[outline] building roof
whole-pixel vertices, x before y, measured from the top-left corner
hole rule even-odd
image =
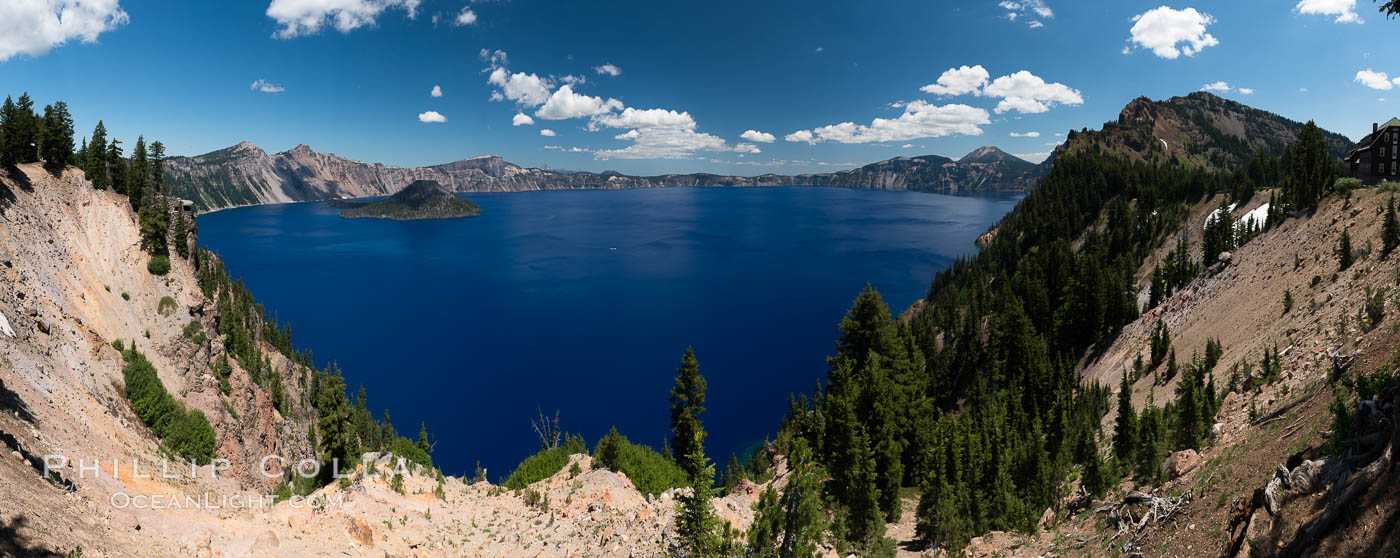
[[[1356,145],[1347,155],[1344,159],[1349,159],[1357,153],[1370,148],[1377,136],[1379,131],[1387,129],[1393,126],[1400,127],[1400,118],[1393,117],[1384,123],[1377,126],[1377,131],[1367,135],[1360,140]]]

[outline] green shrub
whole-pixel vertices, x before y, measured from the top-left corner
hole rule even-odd
[[[153,256],[148,262],[147,270],[154,275],[166,275],[170,270],[170,262],[168,256]]]
[[[130,296],[127,292],[123,292],[121,294],[122,299],[128,301],[130,300]]]
[[[170,296],[164,296],[159,300],[157,310],[159,315],[167,316],[174,312],[174,310],[178,308],[177,302]]]
[[[405,458],[408,462],[418,464],[426,468],[432,469],[432,464],[431,457],[411,440],[403,437],[399,437],[388,446],[388,451],[393,454]]]
[[[124,351],[124,345],[121,339],[116,340],[112,341],[112,346],[119,351]]]
[[[126,396],[133,410],[171,452],[181,457],[205,464],[215,456],[215,434],[202,411],[189,412],[168,391],[159,378],[156,369],[142,354],[133,348],[125,351],[123,356],[126,363],[123,369]]]
[[[642,493],[655,495],[670,489],[689,485],[689,481],[684,471],[670,459],[664,456],[647,446],[632,444],[624,437],[618,434],[615,428],[595,445],[594,456],[595,464],[626,475]]]
[[[576,454],[587,454],[586,446],[581,438],[574,436],[567,436],[564,444],[558,447],[544,450],[524,460],[507,479],[503,485],[507,488],[513,490],[520,490],[534,483],[552,476],[560,472],[569,461],[569,456]]]

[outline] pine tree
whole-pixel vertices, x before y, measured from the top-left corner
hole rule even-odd
[[[74,139],[74,124],[66,103],[61,101],[45,107],[40,143],[43,158],[51,166],[61,169],[73,161]]]
[[[34,104],[27,92],[20,96],[16,102],[14,115],[15,123],[14,135],[11,140],[16,163],[27,163],[39,161],[40,133],[40,121],[34,110]]]
[[[734,490],[738,483],[744,476],[744,470],[739,463],[735,454],[731,452],[731,458],[727,465],[721,478],[721,483],[726,494],[730,493]]]
[[[806,558],[820,556],[818,550],[826,529],[826,513],[821,500],[821,485],[826,473],[816,461],[805,440],[794,439],[788,457],[790,470],[789,481],[780,494],[771,484],[760,497],[753,524],[749,530],[748,555],[757,558]]]
[[[1339,270],[1346,270],[1352,265],[1354,256],[1349,233],[1349,229],[1343,229],[1335,252],[1338,258],[1339,266]]]
[[[188,259],[190,254],[185,212],[183,208],[177,210],[174,216],[175,221],[172,227],[170,234],[175,246],[177,254],[182,258]]]
[[[670,416],[673,441],[672,452],[678,463],[689,476],[696,477],[703,472],[698,469],[687,468],[695,463],[689,457],[699,449],[706,436],[699,417],[705,410],[706,379],[699,372],[699,365],[692,348],[688,348],[677,371],[675,384],[670,393],[671,410]]]
[[[1382,228],[1382,232],[1383,256],[1388,256],[1396,247],[1400,247],[1400,218],[1397,218],[1397,214],[1395,200],[1393,194],[1388,200]]]
[[[112,138],[108,143],[107,157],[106,159],[107,175],[113,190],[120,194],[128,194],[126,183],[126,170],[128,166],[121,147],[121,141],[116,138]]]
[[[689,558],[705,558],[719,556],[723,541],[718,535],[720,524],[711,507],[710,500],[712,494],[713,468],[704,454],[702,431],[690,431],[691,439],[686,443],[675,447],[689,447],[689,453],[682,456],[680,465],[683,470],[697,472],[689,475],[691,491],[682,491],[677,495],[676,526],[677,546],[674,550],[677,555]]]
[[[1137,439],[1137,419],[1135,411],[1132,405],[1132,383],[1129,378],[1129,374],[1125,373],[1122,378],[1118,398],[1118,412],[1115,423],[1115,430],[1113,444],[1114,456],[1123,464],[1130,462]]]
[[[420,422],[420,430],[416,446],[426,454],[431,454],[431,445],[430,445],[425,422]]]
[[[382,412],[384,413],[380,422],[381,433],[380,438],[385,449],[398,440],[399,436],[391,421],[390,414],[387,408]]]
[[[143,136],[139,136],[126,169],[126,177],[125,181],[126,189],[132,208],[139,212],[147,194],[150,173],[148,165],[148,154],[145,141]]]
[[[322,466],[321,473],[321,480],[323,484],[330,482],[334,467],[341,473],[348,472],[359,455],[353,432],[350,431],[351,424],[350,407],[345,392],[344,381],[337,372],[329,376],[321,386],[316,405],[317,419],[317,429],[320,435],[320,445]]]
[[[15,165],[18,160],[15,147],[17,131],[17,119],[16,106],[12,97],[7,96],[3,104],[0,108],[0,169],[6,168]]]
[[[108,188],[111,183],[108,173],[107,133],[103,123],[100,119],[93,131],[87,154],[87,159],[84,163],[87,176],[95,189],[104,190]]]
[[[1175,415],[1176,419],[1175,430],[1176,438],[1174,442],[1175,448],[1179,450],[1197,448],[1202,435],[1201,421],[1202,389],[1201,378],[1202,374],[1198,367],[1192,365],[1187,367],[1185,375],[1176,387]]]
[[[1137,444],[1135,450],[1135,467],[1139,483],[1154,483],[1160,481],[1162,461],[1165,452],[1162,441],[1162,410],[1149,403],[1140,416]]]

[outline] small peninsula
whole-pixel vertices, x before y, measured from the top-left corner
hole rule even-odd
[[[368,203],[342,202],[334,205],[343,208],[340,214],[343,218],[375,218],[399,220],[443,219],[480,216],[481,211],[478,205],[451,192],[433,180],[418,180],[384,200]]]

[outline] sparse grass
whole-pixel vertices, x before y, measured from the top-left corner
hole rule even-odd
[[[162,316],[168,316],[174,312],[178,307],[178,303],[170,296],[163,296],[158,303],[157,310],[158,314]]]

